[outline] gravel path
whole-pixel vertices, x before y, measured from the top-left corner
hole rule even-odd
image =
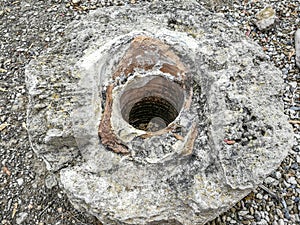
[[[46,0],[29,0],[23,1],[1,0],[0,5],[0,160],[1,164],[0,179],[0,224],[6,225],[13,224],[36,224],[40,225],[53,224],[89,224],[100,225],[93,217],[82,214],[72,207],[67,198],[61,191],[52,175],[48,173],[43,162],[37,158],[30,148],[26,128],[26,119],[27,91],[25,85],[24,66],[47,48],[53,46],[59,37],[64,35],[64,28],[71,20],[80,19],[80,15],[97,8],[112,5],[120,5],[124,3],[139,4],[134,0],[123,1],[93,0],[80,1]],[[286,85],[283,95],[286,113],[290,116],[290,121],[294,128],[296,138],[298,144],[300,137],[300,121],[299,117],[300,105],[300,75],[299,70],[295,65],[294,36],[296,29],[300,27],[300,5],[299,0],[266,0],[241,0],[232,2],[230,7],[219,5],[214,10],[224,13],[225,17],[235,26],[239,27],[241,31],[259,44],[276,66],[282,70]],[[208,224],[296,224],[300,224],[300,145],[296,144],[278,170],[270,175],[260,187],[236,205],[228,212]],[[275,9],[278,19],[274,27],[268,31],[259,31],[254,24],[254,17],[257,12],[264,8],[268,3]]]

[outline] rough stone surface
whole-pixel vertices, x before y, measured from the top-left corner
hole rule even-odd
[[[257,26],[259,30],[265,30],[270,28],[274,25],[276,18],[276,13],[272,6],[268,6],[256,14],[256,26]]]
[[[135,6],[112,7],[93,12],[82,20],[71,23],[57,47],[50,49],[29,64],[26,70],[27,83],[30,96],[30,106],[28,112],[28,128],[32,146],[38,155],[44,158],[49,170],[60,172],[59,181],[74,205],[94,215],[104,224],[201,224],[212,219],[235,203],[257,186],[269,174],[275,169],[287,154],[292,144],[291,129],[283,112],[283,105],[280,99],[283,82],[280,77],[280,72],[272,66],[256,44],[252,43],[223,19],[210,13],[192,1],[179,2],[167,1],[156,3],[146,3]],[[191,107],[194,117],[188,119],[197,121],[197,135],[192,154],[186,156],[180,153],[172,152],[169,157],[163,157],[152,163],[145,161],[139,162],[130,155],[120,155],[108,150],[98,139],[98,128],[103,110],[105,89],[111,80],[115,64],[120,61],[132,39],[141,35],[156,38],[168,44],[190,70],[186,75],[190,78],[194,93]],[[152,137],[158,139],[149,144],[146,149],[150,153],[159,150],[165,143],[163,138]],[[142,144],[138,138],[132,148]],[[180,124],[189,123],[185,121],[175,121]]]

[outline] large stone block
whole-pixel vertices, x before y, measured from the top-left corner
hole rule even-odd
[[[26,76],[30,99],[28,114],[28,127],[30,139],[35,152],[45,160],[49,170],[58,171],[58,179],[74,206],[94,215],[104,224],[203,224],[229,208],[256,187],[277,167],[287,154],[293,143],[291,128],[284,113],[281,98],[282,85],[281,72],[270,63],[257,44],[252,42],[220,17],[209,12],[193,1],[158,1],[131,6],[111,7],[95,11],[68,26],[63,37],[58,44],[27,65]]]

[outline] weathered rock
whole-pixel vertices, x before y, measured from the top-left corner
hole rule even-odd
[[[300,29],[298,29],[295,34],[295,43],[296,59],[296,64],[300,69]]]
[[[284,114],[281,99],[282,81],[280,71],[270,64],[258,45],[251,42],[222,18],[210,13],[193,1],[161,1],[133,6],[112,7],[94,12],[78,21],[71,23],[65,32],[66,36],[60,40],[54,48],[50,49],[28,65],[26,74],[30,100],[28,118],[28,130],[34,151],[46,160],[49,170],[59,171],[59,182],[75,206],[94,215],[104,224],[202,224],[212,219],[246,195],[280,164],[293,143],[290,127]],[[136,124],[142,118],[149,118],[143,105],[143,114],[129,114],[141,100],[157,108],[167,110],[157,114],[159,118]],[[153,121],[164,129],[151,131],[148,127]],[[34,104],[46,106],[36,108]],[[168,118],[163,118],[167,111]]]
[[[268,6],[256,14],[255,19],[256,17],[256,21],[255,23],[259,30],[265,30],[270,28],[274,25],[276,18],[276,13],[272,6]]]

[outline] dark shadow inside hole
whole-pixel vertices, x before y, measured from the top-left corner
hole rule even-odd
[[[154,132],[162,129],[166,127],[178,117],[178,112],[174,106],[170,102],[163,98],[155,96],[148,96],[150,97],[145,97],[133,105],[132,109],[130,110],[129,117],[129,124],[137,129]]]

